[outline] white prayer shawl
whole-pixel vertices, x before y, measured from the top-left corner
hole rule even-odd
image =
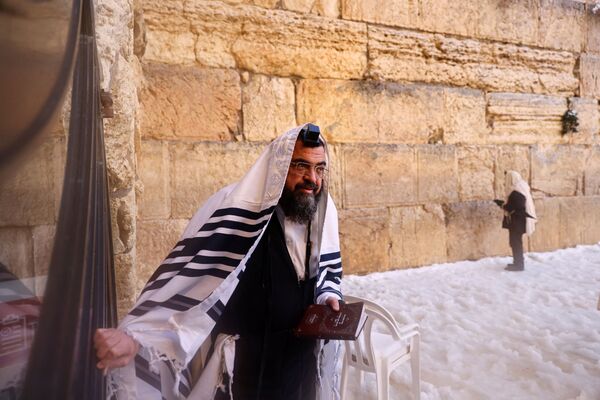
[[[201,347],[210,348],[211,332],[239,281],[239,277],[264,232],[282,193],[300,126],[289,131],[272,142],[242,179],[214,194],[193,216],[182,237],[145,286],[136,304],[119,326],[139,343],[141,348],[134,361],[125,367],[113,370],[110,375],[108,397],[116,392],[119,400],[146,399],[176,399],[187,398],[192,390],[190,368],[190,361]],[[314,299],[329,293],[342,299],[340,288],[342,271],[338,231],[337,212],[325,184],[312,225],[318,239],[316,245],[320,252],[318,265],[310,265],[311,277],[318,276]],[[336,389],[327,385],[336,385],[335,360],[339,351],[339,342],[334,341],[325,346],[321,345],[318,353],[320,386],[316,389],[322,399],[338,398]]]
[[[506,175],[506,182],[505,187],[507,199],[514,190],[524,195],[526,199],[526,213],[534,218],[526,217],[526,234],[531,235],[535,230],[535,225],[537,221],[537,217],[534,204],[529,185],[525,182],[519,173],[515,171],[508,171]]]

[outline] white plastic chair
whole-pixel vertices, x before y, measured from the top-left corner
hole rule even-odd
[[[375,372],[377,385],[378,400],[389,400],[389,378],[392,371],[403,362],[411,360],[412,392],[414,400],[420,400],[419,329],[417,323],[400,327],[388,310],[377,304],[368,300],[353,296],[345,295],[345,301],[349,303],[358,302],[364,302],[366,313],[368,317],[362,332],[356,341],[345,340],[345,353],[343,363],[341,383],[341,399],[345,399],[348,373],[348,368],[353,367],[360,371],[360,381],[362,385],[364,372]],[[373,324],[379,321],[389,330],[389,334],[372,331]]]

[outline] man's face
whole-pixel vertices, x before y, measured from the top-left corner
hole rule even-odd
[[[326,167],[326,160],[325,151],[323,146],[315,147],[305,147],[299,139],[295,145],[291,163],[286,180],[283,194],[280,202],[287,216],[296,221],[304,223],[311,219],[316,209],[322,188],[324,176],[319,176],[317,169]]]

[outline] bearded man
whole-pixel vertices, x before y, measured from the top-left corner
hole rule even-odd
[[[99,361],[98,368],[111,371],[109,393],[124,399],[198,399],[231,398],[235,400],[303,400],[331,398],[335,390],[332,386],[331,348],[336,342],[325,343],[313,339],[296,337],[292,332],[310,303],[327,304],[337,311],[342,298],[340,287],[342,272],[337,224],[337,212],[327,190],[328,162],[327,146],[316,125],[307,124],[291,130],[271,143],[242,180],[217,192],[193,217],[180,240],[146,285],[137,303],[117,329],[99,329],[94,339]]]

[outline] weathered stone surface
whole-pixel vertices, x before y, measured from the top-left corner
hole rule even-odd
[[[279,11],[258,13],[245,23],[243,33],[234,43],[232,50],[236,58],[238,67],[259,73],[273,74],[283,76],[298,76],[310,78],[331,78],[350,79],[362,77],[367,65],[367,32],[365,24],[305,15],[301,16]]]
[[[240,123],[241,99],[241,91],[239,73],[231,70],[211,70],[192,67],[179,67],[160,65],[147,65],[144,69],[146,82],[140,96],[142,109],[141,130],[144,137],[161,138],[187,138],[199,140],[228,140],[238,133]]]
[[[487,111],[488,121],[492,129],[490,140],[496,143],[526,143],[555,142],[561,139],[562,125],[561,120],[562,116],[567,109],[567,102],[565,98],[559,97],[538,95],[507,93],[492,93],[487,95]]]
[[[573,73],[575,58],[571,52],[542,50],[517,45],[453,38],[437,34],[431,34],[369,26],[369,75],[379,79],[439,83],[457,86],[466,86],[494,91],[505,91],[559,94],[570,94],[575,92],[578,82]]]
[[[580,52],[584,43],[586,20],[585,4],[566,0],[540,0],[540,7],[539,32],[539,46],[547,48],[561,49],[576,52]]]
[[[583,176],[584,164],[586,156],[585,149],[580,146],[567,146],[563,145],[553,146],[543,146],[539,145],[532,148],[531,153],[531,187],[536,197],[541,195],[552,196],[572,196],[581,194],[583,190]]]
[[[197,209],[213,194],[218,190],[240,179],[249,169],[266,146],[241,143],[215,143],[189,144],[177,143],[172,145],[170,149],[171,169],[171,218],[190,218]]]
[[[478,3],[480,10],[478,25],[478,35],[476,36],[495,40],[519,43],[534,44],[536,40],[538,28],[539,10],[538,0],[531,0],[517,1],[511,0],[507,1],[503,0],[485,0]]]
[[[317,80],[302,80],[298,86],[298,117],[300,122],[314,121],[321,126],[331,140],[338,142],[381,143],[410,143],[423,144],[437,140],[455,142],[466,140],[477,140],[482,137],[486,129],[484,100],[481,92],[470,90],[443,88],[425,85],[408,85],[363,81]]]
[[[600,195],[600,146],[591,146],[588,157],[585,163],[584,172],[584,194],[587,196],[596,196]]]
[[[600,14],[588,12],[586,18],[586,37],[584,45],[585,52],[600,54]]]
[[[584,243],[583,230],[585,222],[586,211],[583,207],[583,202],[581,197],[562,197],[559,202],[559,222],[560,226],[559,235],[560,247],[572,247]]]
[[[460,1],[452,0],[420,0],[418,14],[418,28],[426,31],[455,34],[463,36],[476,36],[478,32],[479,17],[481,10],[481,2]],[[405,2],[412,6],[413,1],[405,0]],[[379,12],[385,12],[383,8]]]
[[[136,251],[137,257],[136,286],[138,294],[152,274],[165,258],[176,243],[187,225],[188,219],[176,219],[170,220],[138,221],[137,229]]]
[[[493,198],[495,178],[494,169],[494,162],[496,151],[494,147],[467,146],[457,148],[459,191],[459,197],[461,201],[472,200],[488,200]]]
[[[403,0],[396,1],[392,0],[341,0],[341,12],[342,18],[352,20],[395,26],[406,27],[416,27],[418,23],[417,19],[418,15],[418,6],[411,1]]]
[[[295,11],[303,13],[308,13],[335,18],[339,17],[340,11],[340,5],[338,0],[282,0],[282,7],[287,10]]]
[[[35,275],[34,265],[33,250],[32,233],[30,228],[0,228],[0,262],[14,275],[19,279],[31,277]]]
[[[343,166],[344,206],[350,208],[354,207],[387,206],[415,203],[417,199],[417,167],[415,149],[400,145],[366,145],[362,146],[342,146]]]
[[[32,227],[32,242],[33,250],[34,272],[35,276],[47,275],[55,239],[56,226],[52,225],[44,225],[40,226]]]
[[[585,54],[581,54],[579,61],[580,87],[580,96],[585,97],[596,98],[596,99],[600,98],[600,55]]]
[[[242,110],[243,114],[244,134],[248,140],[269,141],[277,137],[296,125],[295,108],[295,88],[293,82],[289,79],[254,75],[242,89]]]
[[[600,196],[596,196],[592,197],[587,197],[579,198],[582,212],[582,226],[577,228],[583,232],[582,243],[587,244],[595,244],[600,242]]]
[[[471,260],[490,256],[511,254],[508,244],[508,234],[501,228],[502,210],[492,202],[486,201],[472,201],[451,204],[444,206],[447,224],[447,233],[448,261],[454,261],[467,259]]]
[[[13,167],[12,171],[6,171],[0,180],[0,226],[50,225],[54,223],[57,208],[55,186],[57,179],[58,171],[55,171],[55,157],[59,152],[61,140],[52,138],[46,140],[19,160],[18,167]]]
[[[197,35],[187,31],[179,32],[158,31],[151,28],[147,30],[147,45],[145,49],[144,60],[150,62],[178,65],[192,65],[197,60],[196,47],[198,39]],[[213,62],[201,63],[210,66],[213,64],[219,67],[234,67],[233,60],[229,62]]]
[[[418,202],[435,203],[441,203],[452,202],[458,200],[458,174],[456,154],[456,150],[454,146],[426,145],[417,147],[417,172],[418,180],[417,184]]]
[[[115,254],[114,262],[117,293],[117,312],[119,319],[123,318],[133,306],[140,292],[140,291],[136,286],[136,274],[135,259],[131,253]]]
[[[463,143],[470,144],[484,143],[486,139],[489,129],[486,121],[486,100],[484,94],[480,90],[446,88],[444,91],[444,104],[443,142],[447,144]],[[427,120],[429,115],[424,115],[420,117]]]
[[[326,184],[328,185],[328,189],[338,209],[345,207],[344,202],[344,189],[343,182],[344,176],[343,161],[343,147],[339,145],[333,145],[328,143],[328,149],[330,158],[328,162],[328,172]]]
[[[168,144],[162,141],[148,140],[142,140],[138,155],[137,169],[140,182],[143,187],[138,193],[136,197],[138,214],[138,219],[166,219],[170,217],[170,164]]]
[[[553,250],[561,247],[560,233],[561,229],[560,222],[560,198],[543,198],[534,200],[537,217],[536,230],[529,239],[530,247],[530,251],[540,252]]]
[[[110,198],[112,237],[113,235],[113,250],[114,254],[129,253],[135,245],[136,219],[135,192],[132,190],[124,195]]]
[[[390,263],[391,268],[413,267],[446,261],[446,230],[444,214],[441,205],[426,205],[424,206],[393,208],[390,211],[391,258]]]
[[[340,226],[339,226],[342,261],[345,274],[357,274],[388,270],[390,266],[390,243],[389,222],[390,218],[388,209],[383,208],[375,209],[353,210],[342,210],[339,215]]]
[[[525,181],[529,183],[530,167],[529,155],[530,151],[529,147],[525,146],[513,146],[505,145],[496,147],[496,157],[494,163],[494,182],[495,198],[500,199],[507,199],[507,194],[505,190],[505,182],[506,180],[505,173],[512,170],[517,172],[522,176]]]
[[[577,97],[569,98],[569,103],[573,110],[577,112],[579,121],[578,132],[566,135],[565,138],[569,143],[578,144],[596,144],[600,142],[600,108],[598,100],[594,99]]]

